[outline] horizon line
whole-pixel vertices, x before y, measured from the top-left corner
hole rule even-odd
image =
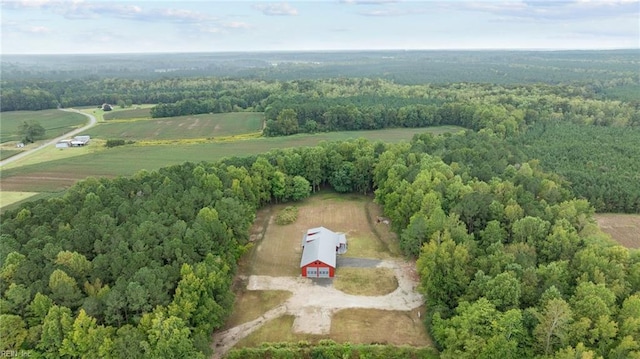
[[[457,51],[470,52],[495,51],[504,52],[523,52],[527,51],[536,52],[591,51],[640,51],[640,47],[622,47],[620,48],[438,48],[412,49],[393,48],[385,49],[329,49],[275,50],[239,50],[217,51],[159,51],[137,52],[90,52],[68,53],[0,53],[0,57],[9,56],[62,56],[85,55],[150,55],[173,54],[239,54],[262,53],[317,53],[321,52],[325,53],[354,52],[428,52],[432,51],[449,52]]]

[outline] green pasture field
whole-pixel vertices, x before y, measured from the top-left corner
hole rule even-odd
[[[124,118],[131,118],[132,113],[128,111],[135,111],[140,110],[140,112],[145,111],[156,105],[152,104],[144,104],[140,105],[134,105],[133,109],[130,107],[126,108],[122,108],[114,105],[112,111],[104,111],[98,106],[90,106],[74,107],[74,108],[83,112],[84,113],[92,115],[97,119],[98,123],[103,122],[107,119],[114,116],[116,117],[120,116],[124,116]],[[148,115],[144,116],[145,117],[150,117]],[[121,112],[124,115],[120,115]]]
[[[132,109],[133,108],[118,109],[110,111],[104,113],[103,118],[105,121],[116,120],[132,119],[139,118],[151,118],[150,112],[153,105],[147,105],[145,106],[136,106]]]
[[[0,194],[0,208],[15,203],[20,202],[29,198],[37,194],[32,192],[8,192],[2,191]]]
[[[10,191],[45,192],[53,192],[66,189],[78,181],[90,177],[131,175],[143,169],[151,171],[167,166],[187,162],[215,161],[227,157],[256,155],[273,149],[316,145],[322,141],[345,140],[355,138],[364,138],[392,143],[410,140],[414,134],[428,132],[438,134],[463,130],[454,126],[440,126],[427,128],[405,128],[370,131],[350,131],[313,134],[303,134],[285,137],[262,138],[225,142],[215,142],[175,145],[176,144],[139,146],[133,145],[123,146],[107,149],[103,147],[84,154],[39,162],[34,158],[29,159],[30,164],[20,166],[13,164],[8,168],[4,168],[0,184],[3,189]],[[92,142],[89,148],[97,144]]]
[[[121,139],[137,141],[146,140],[171,140],[201,138],[213,138],[221,136],[229,136],[262,131],[263,114],[256,112],[236,112],[234,113],[210,114],[183,116],[167,118],[108,121],[100,123],[90,131],[92,137],[106,139]],[[112,113],[104,114],[105,118]],[[127,111],[122,111],[118,113],[127,113]]]
[[[68,112],[57,110],[44,110],[40,111],[18,111],[2,112],[0,115],[2,123],[0,129],[0,143],[4,143],[10,141],[20,141],[22,137],[19,132],[19,128],[22,123],[26,121],[33,121],[37,122],[45,128],[45,139],[51,139],[62,135],[74,129],[75,128],[88,122],[87,117],[81,114]]]
[[[22,152],[22,150],[8,149],[0,148],[0,161],[4,160],[17,154]]]

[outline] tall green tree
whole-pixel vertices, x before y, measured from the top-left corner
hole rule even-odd
[[[21,136],[24,143],[32,143],[38,140],[43,138],[46,132],[45,128],[38,122],[34,121],[24,121],[20,126],[19,131]]]

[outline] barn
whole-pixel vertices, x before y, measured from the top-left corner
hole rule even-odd
[[[302,240],[302,257],[300,265],[302,276],[310,278],[331,278],[335,277],[336,259],[337,254],[342,254],[346,252],[347,248],[347,242],[345,234],[334,232],[324,227],[315,227],[307,230]]]

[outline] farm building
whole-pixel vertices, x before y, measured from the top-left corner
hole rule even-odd
[[[302,240],[302,257],[300,265],[302,276],[312,278],[331,278],[335,276],[336,260],[336,255],[345,253],[347,249],[347,242],[345,234],[334,232],[324,227],[318,227],[307,230]]]
[[[56,148],[66,148],[71,147],[71,140],[60,140],[60,141],[56,143]]]
[[[88,144],[90,140],[90,136],[85,135],[81,136],[76,136],[72,139],[68,139],[62,140],[56,143],[56,148],[57,148],[80,147]]]

